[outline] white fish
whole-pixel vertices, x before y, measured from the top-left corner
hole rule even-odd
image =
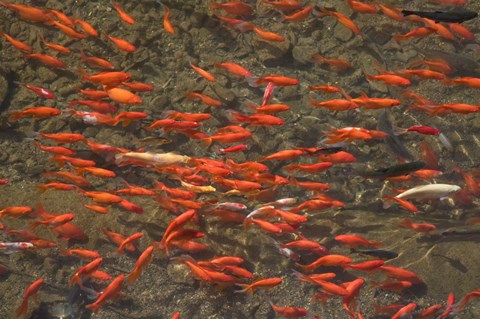
[[[21,252],[26,249],[30,249],[34,247],[34,245],[28,242],[0,242],[0,253],[7,254],[11,254]]]
[[[173,153],[167,153],[135,152],[128,152],[126,153],[120,153],[115,155],[115,163],[120,166],[127,164],[131,161],[136,162],[141,162],[154,167],[163,167],[167,166],[180,164],[184,164],[191,160],[190,157]]]
[[[396,196],[396,198],[413,199],[441,198],[446,197],[450,194],[458,191],[462,188],[458,185],[444,184],[429,184],[427,185],[423,185],[412,188]]]

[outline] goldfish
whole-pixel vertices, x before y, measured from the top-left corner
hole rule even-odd
[[[365,271],[370,272],[375,270],[382,266],[383,266],[384,262],[383,260],[372,260],[368,261],[362,262],[361,263],[345,265],[344,268],[352,269],[361,271]]]
[[[69,249],[65,250],[60,248],[60,251],[63,255],[68,256],[77,256],[83,259],[89,260],[92,259],[96,259],[101,257],[99,253],[95,251],[88,250],[82,249]]]
[[[240,65],[232,62],[225,62],[221,63],[218,63],[213,66],[217,68],[222,68],[235,75],[242,77],[250,77],[254,75],[251,72],[244,68]]]
[[[64,171],[60,171],[62,172],[46,172],[42,174],[42,176],[49,177],[53,176],[54,177],[59,178],[70,183],[80,187],[86,187],[90,186],[90,184],[86,179],[81,176],[79,176],[70,172]]]
[[[96,213],[101,214],[107,214],[109,210],[109,208],[107,207],[96,205],[92,205],[84,204],[83,206],[88,209]]]
[[[318,163],[308,164],[291,164],[283,167],[284,170],[290,173],[294,171],[298,171],[310,173],[319,173],[324,171],[331,167],[334,164],[330,162],[316,162]]]
[[[116,299],[119,293],[120,293],[124,283],[125,275],[121,274],[122,275],[117,276],[106,288],[97,300],[93,303],[87,305],[86,307],[90,309],[94,313],[98,313],[99,310],[102,305],[107,301]]]
[[[98,177],[103,178],[112,178],[116,177],[116,174],[112,171],[106,169],[95,167],[82,167],[76,169],[77,173],[81,175],[86,172]]]
[[[86,37],[86,35],[82,33],[78,32],[74,29],[68,26],[54,20],[50,21],[63,33],[68,36],[75,39],[82,39]]]
[[[139,257],[132,272],[126,277],[126,280],[127,284],[132,284],[142,273],[151,261],[153,257],[153,252],[154,246],[149,246],[149,247],[145,249]]]
[[[276,86],[289,86],[298,85],[299,83],[298,79],[288,77],[279,75],[270,75],[259,78],[255,81],[257,85],[258,84],[267,83],[271,82],[272,83]]]
[[[394,74],[388,73],[376,75],[370,75],[365,73],[367,80],[372,81],[381,81],[385,83],[386,85],[399,86],[408,86],[411,84],[410,80],[409,80],[405,78]]]
[[[105,85],[111,87],[115,87],[126,81],[130,79],[131,74],[123,72],[104,72],[91,75],[86,74],[83,70],[79,70],[83,75],[82,80],[91,82],[95,84],[100,84]]]
[[[80,287],[83,287],[81,276],[88,276],[90,275],[99,268],[103,261],[103,259],[101,258],[97,258],[92,261],[86,265],[78,269],[69,281],[69,285],[72,286],[77,283]]]
[[[171,12],[169,7],[164,4],[163,5],[165,8],[165,14],[163,20],[163,24],[164,28],[167,32],[171,34],[175,34],[175,28],[174,30],[172,23],[171,25],[170,18]]]
[[[60,167],[64,166],[65,162],[70,163],[72,166],[77,167],[90,167],[95,166],[96,163],[94,161],[81,159],[82,158],[77,158],[61,155],[56,155],[48,161],[56,162]]]
[[[123,127],[128,126],[132,121],[136,121],[141,120],[148,117],[148,114],[141,112],[122,112],[115,116],[114,122],[113,124],[114,126],[121,122]]]
[[[393,36],[394,39],[398,42],[406,41],[407,40],[414,37],[417,38],[422,38],[427,36],[433,33],[435,30],[429,27],[421,27],[414,29],[404,34],[398,34]]]
[[[233,111],[229,111],[231,112],[227,112],[227,116],[231,122],[238,123],[247,123],[252,126],[275,126],[282,125],[285,123],[283,119],[267,114],[258,113],[251,115],[246,115]]]
[[[58,44],[46,41],[40,33],[40,38],[42,43],[47,47],[52,50],[65,54],[69,54],[71,51],[70,49]]]
[[[324,256],[317,259],[313,262],[310,264],[306,265],[302,265],[297,263],[297,267],[298,266],[305,270],[310,272],[321,266],[329,267],[338,266],[342,266],[342,267],[351,263],[352,259],[348,257],[341,255],[330,254],[325,256]]]
[[[53,68],[65,68],[66,64],[60,60],[52,56],[44,54],[34,53],[32,54],[24,55],[25,59],[34,59],[44,64]]]
[[[352,68],[354,66],[349,62],[341,59],[337,59],[327,58],[318,54],[314,54],[313,57],[315,61],[315,62],[319,63],[326,64],[329,66],[332,71],[339,73]]]
[[[73,22],[75,24],[79,24],[85,33],[91,36],[95,36],[95,37],[99,35],[98,33],[92,25],[85,21],[80,19],[73,19],[72,23]]]
[[[377,281],[372,281],[371,284],[379,289],[391,291],[400,292],[413,286],[412,282],[408,281],[401,281],[389,282],[381,284],[376,282]]]
[[[24,293],[22,301],[20,306],[16,309],[15,313],[16,317],[18,317],[26,315],[28,310],[28,302],[31,297],[35,297],[41,286],[44,282],[44,278],[40,278],[31,284],[27,288]]]
[[[277,9],[281,11],[289,11],[299,9],[302,7],[301,3],[295,0],[285,0],[277,1],[261,0],[266,4],[274,6]]]
[[[235,19],[223,16],[215,15],[218,19],[228,24],[233,27],[233,28],[242,32],[250,31],[254,29],[255,25],[253,23],[238,19]]]
[[[336,235],[335,240],[340,242],[345,245],[347,245],[354,248],[358,248],[360,246],[364,246],[366,247],[371,246],[375,248],[379,248],[381,246],[381,242],[374,242],[370,241],[363,237],[358,235]]]
[[[106,35],[107,38],[119,49],[123,51],[128,53],[132,53],[136,51],[137,49],[133,44],[123,39]]]
[[[155,88],[152,85],[144,83],[138,82],[124,82],[120,83],[124,86],[125,86],[136,92],[146,92],[151,91]]]
[[[84,95],[90,99],[97,100],[103,99],[108,97],[108,93],[102,90],[90,89],[79,89],[79,92]]]
[[[336,18],[338,22],[342,24],[349,29],[355,34],[358,35],[362,33],[359,27],[349,18],[343,14],[335,11],[330,11],[325,8],[320,8],[320,11],[323,13],[319,15],[330,15]]]
[[[116,68],[110,62],[104,59],[92,56],[87,56],[83,50],[82,48],[80,51],[80,55],[82,62],[83,62],[93,68],[95,68],[105,70],[110,70]]]
[[[199,74],[207,80],[213,82],[215,82],[215,77],[208,72],[194,65],[190,62],[190,66],[191,66],[193,70]]]
[[[77,105],[83,105],[87,106],[91,109],[102,114],[109,114],[114,113],[117,111],[117,107],[107,102],[100,101],[94,100],[74,100],[70,101],[69,106],[70,107]]]
[[[60,225],[62,225],[69,222],[75,218],[76,216],[75,214],[69,213],[71,214],[66,214],[50,217],[52,218],[47,218],[42,221],[35,221],[31,223],[30,228],[32,230],[36,229],[38,226],[43,225],[51,226],[56,227]]]
[[[282,283],[282,278],[268,278],[266,279],[261,279],[256,281],[251,284],[235,284],[238,286],[242,288],[244,288],[243,289],[235,291],[235,293],[242,293],[246,292],[247,294],[251,294],[257,289],[262,288],[266,289],[270,289]]]
[[[402,308],[390,318],[393,319],[400,319],[405,318],[409,316],[411,316],[411,312],[417,307],[416,303],[410,303]]]
[[[303,308],[289,307],[281,307],[274,304],[270,301],[271,306],[274,311],[281,316],[285,318],[298,318],[302,317],[307,316],[308,312],[308,310]]]
[[[316,242],[305,239],[300,239],[295,241],[294,241],[284,244],[277,244],[278,247],[282,248],[286,248],[302,250],[311,252],[316,254],[323,255],[327,255],[328,253],[328,249],[324,246]]]
[[[21,41],[14,38],[8,34],[4,32],[0,32],[0,34],[4,36],[14,47],[16,49],[19,51],[26,52],[31,52],[33,49],[28,45]]]
[[[102,232],[113,242],[118,245],[121,245],[122,242],[125,241],[126,237],[124,235],[117,233],[111,231],[105,228],[101,228]],[[129,243],[127,243],[124,248],[126,250],[130,252],[132,252],[136,250],[135,246],[133,244]]]
[[[119,246],[115,252],[120,254],[124,254],[124,250],[127,245],[132,244],[137,241],[142,237],[143,237],[143,233],[139,232],[138,232],[124,239]]]
[[[310,101],[310,105],[321,108],[326,108],[332,111],[345,111],[355,109],[359,107],[359,105],[353,101],[352,100],[340,99],[332,99],[334,100],[322,101],[318,101],[312,100]]]
[[[109,98],[118,103],[128,105],[141,104],[143,101],[140,97],[133,93],[127,90],[120,88],[106,88],[106,92],[107,92]]]
[[[97,203],[109,205],[121,202],[123,199],[120,197],[116,195],[105,192],[95,191],[84,191],[80,189],[79,188],[79,193],[80,193],[85,196],[90,198]]]
[[[254,27],[253,30],[259,37],[261,39],[272,42],[281,42],[285,41],[285,38],[282,36],[276,33],[261,29],[257,27]]]
[[[292,21],[297,22],[302,21],[308,18],[313,9],[313,6],[306,6],[306,7],[300,10],[289,15],[284,15],[284,19],[287,21]]]
[[[388,208],[390,206],[392,201],[395,201],[403,208],[414,213],[415,213],[419,212],[419,209],[412,203],[405,199],[391,196],[384,196],[384,200],[385,200],[384,204],[384,208]]]
[[[364,14],[374,14],[378,12],[377,8],[375,6],[358,1],[354,0],[347,0],[347,2],[352,10],[359,13]]]
[[[34,187],[38,188],[40,193],[42,193],[49,189],[52,189],[66,191],[72,190],[76,188],[76,186],[74,185],[67,184],[55,182],[53,182],[49,183],[40,185],[35,185]]]
[[[52,9],[47,9],[46,12],[50,14],[56,18],[63,23],[67,25],[73,25],[73,22],[67,15],[60,11]]]
[[[52,23],[52,19],[48,13],[44,10],[38,8],[25,5],[21,4],[13,4],[3,0],[0,4],[12,10],[15,10],[22,19],[32,22],[44,23],[47,24]]]
[[[374,1],[374,2],[380,9],[383,13],[385,15],[391,19],[399,22],[403,22],[405,19],[402,13],[401,14],[402,9],[389,4],[384,4],[377,2],[379,1]]]
[[[331,130],[325,134],[326,138],[324,143],[329,144],[334,144],[346,141],[363,140],[378,139],[382,139],[388,136],[388,133],[381,131],[364,129],[364,128],[349,127],[336,130]]]
[[[218,3],[212,0],[209,4],[208,6],[210,9],[217,10],[222,10],[229,14],[243,16],[248,16],[252,14],[253,10],[252,6],[246,3],[239,1],[232,1],[224,3]]]
[[[423,232],[428,233],[436,229],[436,226],[432,224],[425,224],[427,223],[422,224],[418,223],[414,223],[410,220],[407,218],[406,218],[402,220],[403,221],[399,224],[403,227],[412,229],[416,231],[417,232]]]
[[[30,213],[32,210],[32,208],[27,206],[12,206],[10,207],[4,207],[4,208],[0,210],[0,218],[4,218],[5,216],[16,217],[20,217]]]
[[[22,118],[32,117],[36,119],[44,119],[60,115],[61,111],[57,109],[49,107],[43,106],[37,106],[33,107],[27,108],[21,111],[13,112],[11,114],[9,118],[9,122],[13,123],[17,121]]]
[[[392,266],[388,266],[384,265],[378,268],[385,272],[386,272],[388,277],[391,278],[402,280],[409,281],[414,284],[419,284],[423,282],[416,274],[411,271],[404,269]]]
[[[135,23],[135,20],[126,13],[122,8],[120,4],[114,2],[116,1],[112,0],[111,2],[114,8],[117,12],[122,21],[132,25]]]
[[[389,108],[395,106],[401,105],[401,101],[397,99],[383,98],[377,98],[369,97],[364,93],[362,93],[360,97],[351,99],[351,101],[361,106],[365,109],[378,109]]]
[[[189,92],[185,94],[188,100],[200,99],[203,103],[209,106],[217,106],[217,107],[222,105],[222,102],[214,99],[206,95],[196,92]]]

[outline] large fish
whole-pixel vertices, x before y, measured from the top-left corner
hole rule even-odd
[[[429,184],[427,185],[423,185],[412,188],[403,192],[396,196],[397,198],[410,199],[420,199],[441,198],[446,197],[450,194],[458,191],[462,188],[458,185],[444,184]]]
[[[456,10],[448,11],[436,11],[430,12],[424,11],[420,11],[402,10],[402,13],[404,16],[415,15],[432,20],[436,22],[460,23],[476,18],[478,15],[478,13],[472,11],[464,10],[460,11]]]
[[[374,170],[374,171],[359,173],[365,177],[374,177],[383,178],[383,179],[392,177],[408,175],[412,172],[419,170],[425,167],[426,163],[422,161],[416,161],[414,162],[404,163],[384,168]]]

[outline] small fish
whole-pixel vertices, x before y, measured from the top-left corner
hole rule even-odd
[[[439,22],[460,23],[476,18],[478,15],[478,13],[471,11],[467,10],[437,11],[432,12],[422,11],[418,11],[402,10],[402,15],[407,16],[414,15],[433,20],[438,23]]]
[[[393,259],[397,257],[398,257],[399,254],[393,251],[381,249],[351,249],[351,252],[371,256],[385,260]]]

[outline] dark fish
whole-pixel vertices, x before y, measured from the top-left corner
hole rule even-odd
[[[386,178],[407,175],[412,172],[416,171],[425,167],[427,164],[423,161],[416,161],[414,162],[404,163],[384,168],[373,170],[375,171],[359,173],[361,176],[368,177],[376,177],[385,179]]]
[[[393,259],[397,257],[398,257],[398,253],[392,251],[380,249],[360,249],[356,250],[351,248],[351,252],[353,252],[357,253],[371,256],[385,260]]]
[[[458,11],[433,11],[435,12],[418,11],[402,10],[402,13],[404,16],[415,15],[432,20],[436,22],[460,23],[476,18],[478,15],[478,13],[471,11],[466,10]]]
[[[396,154],[402,158],[409,161],[413,161],[414,159],[413,157],[406,148],[403,144],[398,136],[394,134],[392,123],[389,121],[387,110],[384,109],[380,114],[377,125],[377,130],[379,130],[388,133],[388,136],[384,140],[388,147]]]

